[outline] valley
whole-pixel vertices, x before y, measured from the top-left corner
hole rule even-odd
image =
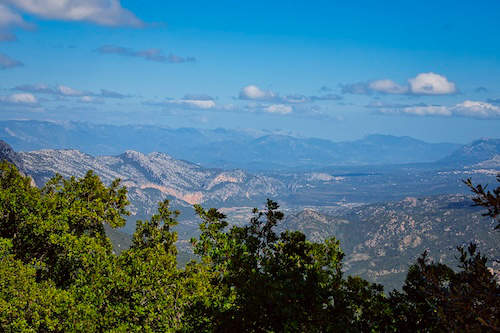
[[[192,204],[201,204],[204,208],[215,207],[225,214],[230,225],[241,225],[249,221],[253,207],[262,208],[267,198],[277,201],[286,217],[277,230],[301,230],[313,241],[321,241],[328,237],[338,238],[346,255],[344,269],[347,274],[357,275],[390,288],[399,288],[406,273],[408,263],[413,262],[425,250],[429,250],[431,258],[447,264],[454,263],[457,246],[472,240],[477,242],[481,250],[491,258],[491,269],[499,270],[499,237],[492,227],[493,222],[481,216],[481,210],[472,206],[469,190],[461,181],[468,178],[479,184],[492,184],[500,168],[500,139],[482,139],[457,149],[435,160],[416,163],[345,165],[327,165],[280,170],[274,169],[263,170],[213,167],[178,159],[166,153],[158,152],[147,153],[130,150],[114,155],[93,155],[72,149],[44,149],[29,151],[14,151],[6,141],[0,145],[0,157],[16,164],[21,171],[31,177],[37,186],[41,186],[57,172],[65,177],[81,177],[91,169],[107,184],[118,177],[127,188],[131,214],[125,227],[121,231],[107,230],[118,252],[127,247],[137,219],[148,219],[156,210],[158,202],[169,199],[173,208],[181,212],[176,230],[178,234],[179,261],[184,262],[192,258],[189,240],[197,236],[199,219],[194,213]]]

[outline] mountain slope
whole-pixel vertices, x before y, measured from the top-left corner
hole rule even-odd
[[[415,198],[409,197],[400,201],[359,206],[348,209],[338,209],[328,212],[323,212],[307,209],[287,217],[281,229],[301,230],[311,239],[318,241],[333,236],[340,240],[342,249],[346,252],[345,269],[348,274],[359,275],[369,280],[384,284],[386,287],[397,288],[401,286],[410,263],[414,263],[417,257],[427,249],[432,259],[452,266],[456,265],[456,246],[467,244],[472,241],[478,244],[478,249],[490,259],[489,264],[494,270],[500,271],[500,233],[494,230],[495,222],[481,215],[484,209],[473,207],[469,197],[461,195],[441,195],[431,197]]]
[[[73,176],[80,177],[84,175],[87,170],[94,170],[106,184],[117,178],[121,179],[123,184],[131,189],[154,189],[190,204],[201,203],[212,201],[226,201],[232,198],[243,198],[247,199],[260,194],[272,196],[285,186],[274,178],[258,175],[251,175],[241,170],[224,171],[217,169],[207,169],[195,164],[175,159],[165,153],[156,153],[144,154],[134,151],[129,151],[117,156],[100,156],[94,157],[75,150],[41,150],[30,152],[22,152],[18,153],[23,162],[25,168],[34,178],[38,185],[45,183],[52,174],[59,173],[66,177]]]
[[[44,150],[17,153],[25,172],[33,178],[37,185],[41,186],[57,172],[65,177],[83,177],[88,170],[92,170],[101,177],[104,183],[109,183],[117,178],[121,179],[123,185],[127,187],[133,215],[130,221],[152,215],[156,210],[157,202],[169,198],[176,208],[187,208],[194,204],[203,204],[209,206],[230,205],[235,202],[256,204],[262,202],[269,197],[276,197],[279,193],[283,193],[286,187],[280,180],[263,175],[253,175],[240,170],[232,170],[208,169],[192,163],[175,159],[165,153],[156,153],[144,154],[134,151],[129,151],[117,156],[99,156],[95,157],[76,150]],[[132,232],[135,225],[131,222],[127,227],[128,232]]]
[[[451,154],[440,160],[439,163],[452,165],[463,164],[470,165],[479,163],[490,160],[490,164],[499,159],[500,157],[500,139],[487,138],[483,138],[461,147]],[[498,167],[500,164],[497,164]]]

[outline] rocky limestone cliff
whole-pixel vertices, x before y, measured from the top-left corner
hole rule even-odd
[[[158,202],[167,198],[171,200],[175,206],[187,207],[196,204],[205,204],[213,206],[220,206],[234,202],[264,202],[265,198],[274,196],[286,189],[286,185],[281,181],[272,177],[250,174],[240,170],[224,171],[226,170],[204,168],[196,164],[172,158],[167,154],[157,152],[146,154],[130,150],[117,156],[92,156],[76,150],[53,150],[47,149],[29,152],[22,152],[16,153],[6,145],[5,150],[5,156],[17,165],[22,165],[25,172],[33,177],[37,185],[41,186],[55,174],[58,173],[65,177],[83,177],[88,170],[92,170],[101,177],[104,183],[109,183],[117,178],[121,179],[123,185],[127,187],[129,192],[129,199],[132,204],[130,208],[134,217],[144,217],[155,213]],[[129,225],[129,231],[133,231],[133,225]]]

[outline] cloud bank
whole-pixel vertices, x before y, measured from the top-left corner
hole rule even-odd
[[[122,7],[119,0],[2,0],[6,3],[20,11],[46,19],[52,19],[66,21],[84,21],[106,26],[120,26],[141,27],[145,24],[130,11]]]
[[[272,101],[278,96],[273,91],[269,90],[264,90],[255,85],[249,85],[242,88],[239,94],[239,98],[243,100],[253,100],[268,101]]]
[[[42,94],[54,96],[62,98],[71,98],[80,97],[79,102],[90,103],[102,103],[102,99],[106,98],[115,99],[122,99],[131,97],[130,95],[126,95],[115,91],[105,89],[101,89],[99,93],[79,90],[68,86],[62,85],[50,86],[46,84],[24,84],[12,88],[13,91],[18,91],[33,94]]]
[[[183,98],[177,99],[169,99],[165,101],[160,102],[156,102],[152,101],[145,102],[146,105],[157,106],[161,106],[170,108],[174,108],[189,110],[201,110],[216,109],[217,105],[213,97],[207,95],[187,94]]]
[[[378,109],[378,113],[393,115],[403,115],[426,116],[435,116],[450,117],[454,116],[463,117],[467,117],[479,119],[496,119],[500,118],[500,106],[485,102],[467,100],[463,102],[452,106],[430,105],[416,105],[412,106],[392,107],[384,106]]]
[[[374,93],[387,94],[434,95],[447,95],[456,93],[457,91],[455,83],[451,82],[444,76],[431,72],[426,73],[419,73],[416,77],[408,79],[408,85],[401,85],[390,79],[385,79],[341,85],[341,91],[345,94],[354,94],[369,95]]]
[[[5,5],[1,3],[0,4],[0,28],[15,27],[29,28],[32,26],[24,20],[21,15],[17,13]]]
[[[264,108],[264,111],[270,113],[279,114],[283,115],[292,113],[293,112],[293,108],[289,105],[279,104],[274,104]]]
[[[27,93],[17,93],[13,94],[4,96],[0,96],[0,105],[5,106],[14,106],[19,107],[17,106],[31,107],[35,107],[39,106],[38,100],[37,99],[33,94]]]
[[[195,62],[197,58],[191,57],[184,57],[178,56],[172,53],[165,55],[161,50],[154,48],[149,49],[145,50],[134,50],[130,48],[123,47],[114,45],[104,45],[95,50],[100,54],[105,55],[116,55],[128,57],[134,57],[141,58],[145,60],[158,62],[165,63],[176,63]]]
[[[85,95],[85,93],[67,86],[60,85],[53,87],[43,84],[38,84],[34,85],[30,84],[25,84],[27,85],[22,85],[14,87],[13,90],[26,92],[29,93],[38,93],[59,96],[81,96]]]
[[[5,5],[0,2],[0,42],[9,42],[17,40],[16,36],[10,31],[14,28],[30,29],[34,27],[31,24],[26,22],[21,15]]]
[[[342,96],[330,93],[318,96],[307,96],[299,94],[281,96],[277,93],[273,91],[269,90],[265,90],[255,85],[247,85],[240,90],[238,98],[241,100],[247,100],[259,102],[266,102],[282,104],[295,104],[308,103],[318,101],[327,101],[338,100],[342,99]]]

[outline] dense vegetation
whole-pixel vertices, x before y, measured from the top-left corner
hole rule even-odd
[[[459,249],[460,271],[454,271],[447,266],[429,261],[425,252],[410,269],[403,289],[385,294],[382,287],[357,277],[344,277],[342,273],[343,254],[339,242],[332,238],[320,243],[309,242],[302,232],[275,233],[274,228],[284,218],[277,204],[269,199],[263,211],[256,210],[248,225],[229,228],[224,215],[215,209],[195,208],[201,220],[199,237],[192,240],[194,250],[201,260],[191,262],[182,269],[177,267],[175,242],[178,236],[172,230],[179,212],[170,210],[168,201],[159,203],[158,212],[148,220],[138,221],[131,248],[116,255],[105,233],[104,224],[116,228],[124,225],[127,208],[126,189],[117,181],[106,187],[92,171],[80,179],[55,177],[40,189],[8,163],[1,163],[0,168],[0,331],[143,331],[290,332],[445,331],[492,331],[500,329],[500,286],[486,266],[487,259],[477,252],[475,245]],[[489,216],[498,219],[498,213],[488,200],[475,202],[489,208]]]

